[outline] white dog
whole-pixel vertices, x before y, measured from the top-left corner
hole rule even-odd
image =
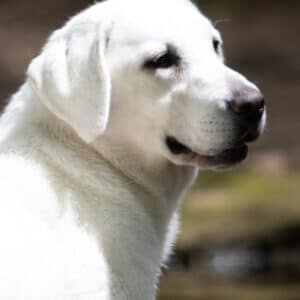
[[[66,299],[154,300],[161,266],[168,256],[174,242],[178,226],[177,211],[184,193],[194,180],[199,168],[226,168],[244,160],[247,155],[246,143],[255,140],[262,132],[265,121],[264,99],[258,89],[243,77],[223,64],[221,36],[207,19],[187,0],[111,0],[95,5],[71,19],[64,27],[53,34],[41,53],[30,65],[25,83],[12,98],[0,121],[0,176],[1,188],[0,211],[0,299],[51,300]]]

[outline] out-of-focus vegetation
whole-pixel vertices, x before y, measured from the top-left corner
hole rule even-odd
[[[282,176],[264,174],[261,172],[253,170],[249,171],[245,170],[240,170],[225,174],[217,173],[205,173],[200,176],[198,183],[194,190],[189,194],[185,202],[183,210],[183,230],[180,239],[180,243],[184,245],[190,244],[197,239],[203,239],[214,240],[227,238],[233,239],[242,237],[251,239],[265,233],[300,222],[300,193],[299,189],[300,179],[300,173],[289,173]]]
[[[283,284],[278,283],[274,284],[262,283],[264,284],[254,283],[250,284],[226,282],[221,282],[217,280],[209,282],[207,282],[201,277],[197,276],[197,274],[175,273],[177,274],[171,274],[166,277],[163,285],[160,299],[163,300],[245,300],[299,300],[300,290],[299,286],[295,285]]]
[[[188,195],[183,207],[182,228],[179,238],[177,258],[173,262],[174,270],[164,272],[160,297],[161,300],[230,300],[234,299],[257,300],[300,300],[300,204],[300,172],[294,171],[285,171],[281,174],[248,167],[225,173],[203,172],[194,188]]]

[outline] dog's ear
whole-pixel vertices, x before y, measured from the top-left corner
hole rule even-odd
[[[106,44],[108,39],[106,30],[100,26],[84,24],[70,30],[61,29],[54,33],[41,53],[31,64],[27,73],[32,84],[36,92],[41,100],[49,110],[73,128],[76,132],[85,142],[90,143],[105,130],[108,122],[110,107],[111,86],[110,77],[105,58]]]

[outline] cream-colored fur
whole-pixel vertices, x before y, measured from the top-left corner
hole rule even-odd
[[[225,66],[221,53],[215,53],[212,44],[213,37],[220,39],[219,34],[210,23],[190,2],[183,0],[111,0],[93,6],[71,19],[64,27],[53,34],[39,56],[30,65],[25,83],[12,98],[0,121],[0,299],[11,300],[84,300],[90,299],[130,300],[155,300],[160,268],[169,255],[176,236],[178,225],[177,211],[184,193],[193,182],[200,166],[183,162],[169,152],[165,143],[166,134],[175,135],[202,155],[213,155],[231,145],[235,131],[232,116],[226,112],[224,102],[231,94],[230,82],[235,81],[254,88],[245,78]],[[168,43],[176,45],[184,59],[184,68],[178,71],[173,68],[150,71],[143,68],[145,58],[164,52]]]

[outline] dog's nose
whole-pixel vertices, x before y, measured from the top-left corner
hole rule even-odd
[[[259,120],[262,116],[264,112],[265,108],[265,104],[264,97],[260,91],[256,89],[252,88],[246,88],[241,91],[235,93],[234,97],[228,104],[231,111],[240,116],[249,120]]]

